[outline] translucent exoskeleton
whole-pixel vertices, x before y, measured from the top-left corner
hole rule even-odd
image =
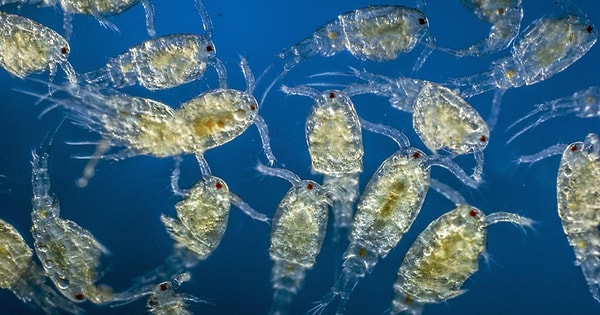
[[[224,180],[212,175],[208,165],[200,165],[203,178],[187,190],[181,190],[178,184],[180,173],[180,166],[181,158],[177,157],[171,180],[171,186],[174,193],[184,198],[175,205],[177,218],[173,218],[163,214],[160,218],[171,238],[176,241],[174,252],[160,266],[133,281],[137,287],[148,283],[171,278],[194,266],[200,261],[208,258],[217,247],[226,231],[230,210],[232,204],[253,219],[267,223],[271,220],[267,216],[255,210],[238,196],[231,192]]]
[[[300,95],[312,98],[314,102],[306,121],[305,130],[306,140],[311,161],[311,167],[313,172],[324,175],[324,184],[331,193],[332,209],[334,217],[334,241],[337,242],[346,235],[346,230],[351,226],[354,204],[358,196],[359,175],[362,173],[364,152],[360,120],[350,97],[361,93],[361,90],[349,88],[342,91],[334,90],[319,91],[307,86],[300,86],[292,88],[283,85],[282,89],[286,94]]]
[[[176,293],[175,291],[182,283],[191,280],[191,276],[188,272],[178,275],[171,281],[166,281],[159,284],[154,287],[147,301],[146,306],[149,314],[158,315],[169,315],[173,314],[182,315],[192,315],[193,313],[187,309],[187,302],[201,302],[201,300],[194,296],[182,293]]]
[[[256,169],[263,174],[280,177],[289,181],[293,185],[280,202],[274,215],[271,236],[270,255],[273,265],[271,280],[274,290],[271,306],[268,314],[287,314],[287,309],[294,295],[302,288],[306,271],[312,268],[320,251],[326,232],[329,202],[327,189],[310,180],[302,180],[295,174],[288,170],[271,168],[259,164]]]
[[[97,19],[101,25],[108,27],[115,30],[119,30],[116,26],[106,19],[107,17],[117,15],[140,3],[144,6],[147,30],[149,36],[155,36],[154,21],[155,14],[152,0],[41,0],[41,5],[54,6],[60,5],[64,13],[64,21],[65,37],[69,39],[73,31],[71,14],[83,14],[90,15]]]
[[[415,315],[421,314],[425,303],[440,303],[464,293],[461,288],[464,282],[479,269],[479,257],[485,253],[487,226],[500,222],[508,222],[523,227],[531,227],[534,221],[512,213],[498,212],[486,216],[481,210],[468,205],[458,205],[455,209],[444,214],[427,226],[408,250],[400,267],[394,287],[395,296],[393,300],[391,314],[405,312]]]
[[[263,119],[258,113],[257,101],[251,94],[254,88],[254,79],[246,60],[242,59],[241,65],[247,84],[246,91],[226,88],[220,88],[208,91],[182,104],[176,111],[167,105],[148,99],[134,97],[114,91],[103,91],[91,85],[82,87],[71,85],[49,85],[55,92],[55,96],[41,95],[27,91],[23,92],[54,103],[47,111],[55,107],[64,107],[75,121],[91,131],[101,134],[104,139],[97,144],[97,149],[93,156],[83,156],[80,158],[91,158],[80,181],[81,186],[85,186],[93,174],[98,159],[108,159],[119,160],[139,155],[148,155],[160,157],[173,156],[184,154],[195,154],[201,164],[205,164],[203,155],[206,150],[225,144],[240,135],[252,124],[256,125],[259,131],[265,154],[271,165],[275,159],[271,151],[267,126]],[[112,147],[125,147],[114,154],[104,154]],[[61,99],[56,98],[56,92],[66,92],[70,98]]]
[[[56,74],[58,65],[62,68],[70,82],[76,82],[76,72],[68,61],[70,47],[67,41],[60,35],[51,29],[30,19],[20,16],[6,13],[0,11],[0,65],[13,75],[22,79],[34,73],[41,72],[49,69],[50,80],[52,81]]]
[[[447,52],[459,57],[470,56],[478,56],[497,52],[507,48],[519,33],[521,21],[523,17],[523,10],[521,0],[461,0],[460,2],[477,16],[481,20],[492,25],[488,37],[477,42],[469,47],[455,50],[442,48],[440,50]]]
[[[357,94],[371,93],[389,98],[390,105],[398,109],[412,114],[414,130],[428,148],[437,155],[440,150],[448,151],[452,156],[468,154],[473,154],[476,162],[475,169],[472,176],[476,181],[481,181],[484,160],[483,151],[488,143],[490,131],[487,124],[473,107],[457,93],[441,85],[432,82],[402,77],[394,79],[381,75],[371,73],[352,68],[354,76],[368,82],[364,84],[352,84],[347,87]],[[313,76],[348,75],[344,73],[331,72],[318,74]],[[317,86],[325,83],[316,83]]]
[[[330,21],[318,29],[310,36],[279,53],[283,63],[282,72],[273,80],[265,91],[261,100],[261,105],[271,88],[299,63],[309,58],[319,55],[329,57],[346,50],[360,60],[368,60],[381,62],[394,60],[400,54],[412,51],[419,41],[428,44],[433,43],[433,39],[428,32],[429,26],[425,14],[419,9],[396,5],[373,5],[368,7],[358,9],[339,15],[337,19]],[[413,69],[418,70],[432,51],[432,48],[426,47]],[[261,76],[261,78],[277,63],[273,63]]]
[[[540,104],[535,105],[535,109],[513,123],[506,129],[511,129],[525,121],[526,126],[522,127],[514,134],[510,138],[507,143],[511,142],[522,134],[553,118],[571,114],[575,114],[577,117],[584,118],[596,117],[600,116],[600,87],[596,86],[591,86],[586,89],[578,91],[569,96],[560,98]]]
[[[105,67],[83,74],[80,79],[88,83],[105,87],[110,86],[117,88],[138,84],[150,90],[165,89],[181,85],[202,77],[209,65],[215,67],[218,75],[221,87],[226,88],[226,69],[221,60],[216,57],[216,49],[212,40],[213,30],[212,22],[201,1],[196,0],[196,6],[202,19],[204,27],[204,34],[173,34],[147,40],[129,49],[125,52],[109,60]]]
[[[467,182],[472,179],[457,165],[447,158],[436,156],[427,156],[421,151],[412,147],[403,147],[384,161],[374,174],[361,195],[354,218],[348,246],[344,254],[344,260],[341,272],[335,283],[323,300],[313,309],[315,313],[319,313],[338,296],[341,301],[337,308],[337,314],[343,313],[346,304],[359,280],[372,271],[378,260],[385,257],[391,249],[395,247],[419,213],[426,194],[430,186],[441,192],[444,196],[453,197],[456,193],[444,190],[449,187],[430,181],[430,167],[435,164],[446,168],[462,180]],[[375,125],[370,130],[387,135],[391,135],[389,127],[382,131],[383,127]],[[399,143],[403,143],[405,139],[395,139]]]
[[[32,184],[33,192],[31,217],[33,222],[31,230],[34,240],[35,251],[47,275],[62,294],[70,300],[76,302],[81,302],[88,300],[96,304],[101,304],[130,299],[130,294],[114,294],[111,288],[105,285],[95,285],[99,273],[100,259],[103,254],[108,254],[108,250],[94,238],[92,234],[72,221],[59,217],[60,208],[58,201],[50,192],[50,181],[48,173],[48,152],[44,153],[40,156],[34,151],[32,165]]]
[[[600,303],[600,232],[598,228],[600,224],[600,211],[597,206],[600,202],[600,140],[597,134],[587,134],[585,142],[576,142],[568,145],[560,144],[555,145],[533,155],[520,157],[519,161],[523,163],[533,163],[550,156],[562,154],[557,177],[557,201],[558,213],[562,223],[563,230],[567,237],[568,241],[575,253],[576,265],[580,266],[593,297]]]
[[[34,307],[38,307],[48,314],[57,314],[61,311],[73,314],[82,314],[85,312],[75,304],[61,296],[56,290],[47,284],[44,272],[32,259],[33,252],[16,229],[11,225],[0,219],[0,288],[10,290],[21,300],[26,303],[32,303]]]
[[[458,87],[462,96],[469,97],[483,93],[497,88],[492,104],[491,114],[487,124],[493,129],[500,111],[501,98],[507,89],[520,87],[526,85],[531,85],[549,78],[562,71],[581,58],[597,41],[598,33],[595,27],[587,17],[581,14],[568,14],[562,17],[543,17],[536,20],[518,36],[511,49],[511,55],[494,61],[489,71],[467,77],[451,80],[450,85]]]

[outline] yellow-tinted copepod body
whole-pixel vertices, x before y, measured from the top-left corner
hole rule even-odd
[[[100,69],[83,74],[81,79],[88,83],[101,86],[111,86],[117,88],[138,84],[150,90],[165,89],[174,87],[184,84],[202,77],[208,66],[213,66],[217,72],[221,88],[226,86],[226,69],[222,62],[216,57],[216,49],[212,39],[213,30],[211,19],[200,1],[196,1],[198,10],[203,21],[204,28],[204,34],[172,34],[147,40],[131,48],[108,61],[107,65]]]
[[[66,74],[70,82],[77,82],[75,71],[67,59],[69,55],[70,49],[68,42],[60,35],[53,30],[30,19],[16,15],[6,13],[0,11],[0,65],[13,75],[22,79],[32,74],[49,70],[51,80],[55,77],[57,70],[57,66],[60,66]]]
[[[270,84],[266,89],[261,99],[261,105],[272,87],[300,62],[318,55],[329,57],[346,50],[358,59],[382,62],[396,59],[400,54],[411,52],[419,42],[432,43],[432,38],[429,34],[429,25],[424,12],[419,9],[396,5],[372,5],[341,14],[337,19],[330,21],[318,29],[310,36],[279,53],[280,57],[284,63],[282,71]],[[423,52],[414,66],[415,71],[419,69],[432,51],[432,48],[426,48]],[[269,66],[261,76],[261,79],[275,64]]]
[[[431,303],[439,303],[455,297],[465,292],[461,288],[463,284],[479,268],[479,258],[485,251],[487,232],[487,226],[500,222],[507,222],[524,227],[530,227],[533,222],[529,219],[511,213],[501,212],[494,213],[487,216],[480,210],[468,205],[458,205],[455,209],[444,214],[427,226],[409,249],[398,272],[398,276],[394,285],[395,296],[393,300],[391,314],[405,312],[416,315],[421,314],[424,304]]]
[[[67,312],[73,314],[82,314],[85,312],[70,301],[61,296],[55,289],[47,285],[44,272],[32,259],[33,252],[18,232],[13,226],[0,219],[0,288],[10,290],[21,300],[26,303],[34,303],[33,307],[38,307],[48,314],[55,314],[61,311]]]
[[[562,155],[557,177],[557,190],[558,212],[562,222],[563,230],[575,254],[576,264],[580,266],[593,297],[600,303],[600,253],[598,249],[600,245],[600,210],[598,206],[600,202],[600,141],[596,134],[589,134],[584,142],[576,142],[567,146]]]
[[[310,180],[302,180],[295,174],[287,170],[267,167],[259,164],[256,169],[265,175],[276,176],[287,180],[293,185],[280,202],[274,215],[271,236],[270,255],[273,265],[271,279],[274,291],[269,314],[287,314],[287,309],[291,302],[294,295],[302,288],[306,270],[312,269],[325,237],[328,217],[328,206],[329,202],[327,189]]]
[[[50,194],[50,181],[48,173],[48,154],[44,152],[41,156],[34,152],[33,156],[32,185],[33,189],[32,208],[31,216],[33,223],[31,230],[34,240],[34,245],[36,253],[41,262],[46,274],[52,281],[60,292],[71,301],[78,302],[89,300],[96,304],[103,304],[113,301],[115,297],[110,287],[94,285],[97,279],[102,254],[107,254],[108,250],[94,238],[92,234],[72,221],[60,218],[59,214],[60,210],[58,201]]]
[[[336,229],[350,227],[352,220],[354,204],[358,196],[358,177],[362,173],[364,152],[361,123],[350,96],[360,94],[360,91],[349,89],[343,91],[335,90],[319,91],[308,86],[288,87],[283,85],[282,89],[286,94],[300,95],[312,98],[314,102],[309,115],[306,120],[305,131],[307,145],[313,172],[324,175],[324,184],[332,192],[332,209],[334,214],[335,240],[340,238],[342,233]]]
[[[496,60],[492,64],[490,71],[469,77],[451,80],[453,85],[460,87],[460,93],[465,97],[470,97],[494,89],[506,89],[520,87],[524,85],[531,85],[544,80],[562,71],[581,58],[597,41],[598,33],[594,26],[588,18],[582,15],[568,14],[561,17],[551,17],[547,16],[536,20],[519,35],[512,47],[510,56]]]

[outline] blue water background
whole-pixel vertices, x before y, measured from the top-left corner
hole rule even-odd
[[[596,46],[570,68],[540,84],[507,91],[498,124],[485,151],[484,183],[478,191],[466,188],[448,172],[435,167],[431,175],[462,192],[470,203],[488,213],[499,211],[515,212],[536,220],[535,230],[525,233],[507,223],[488,228],[488,261],[481,261],[480,270],[465,283],[463,295],[440,304],[426,306],[424,314],[599,314],[600,305],[593,299],[562,230],[556,208],[555,181],[559,157],[549,158],[530,167],[517,165],[513,161],[520,155],[533,153],[559,142],[566,143],[583,140],[586,134],[598,131],[598,119],[559,118],[540,126],[508,145],[506,127],[531,109],[534,104],[569,95],[578,90],[599,84],[600,48]],[[172,243],[159,219],[161,212],[174,217],[174,204],[180,200],[170,192],[169,179],[174,160],[142,156],[120,161],[101,161],[88,187],[82,190],[74,184],[87,161],[70,158],[76,154],[91,154],[95,148],[68,145],[64,141],[94,141],[99,136],[67,123],[58,131],[50,160],[52,190],[61,202],[61,216],[72,220],[88,230],[113,252],[99,282],[109,284],[117,291],[128,288],[131,279],[153,268],[172,252]],[[315,29],[343,12],[373,4],[401,4],[413,7],[414,2],[350,1],[209,1],[204,3],[214,23],[216,51],[227,67],[231,88],[246,88],[239,67],[240,55],[248,58],[251,67],[257,76],[275,59],[276,53],[310,35]],[[265,314],[271,297],[269,246],[270,226],[252,220],[232,207],[227,233],[214,254],[191,270],[192,280],[178,290],[207,300],[210,304],[193,304],[189,307],[197,314]],[[7,176],[0,179],[0,218],[16,226],[30,246],[31,152],[65,115],[60,109],[38,119],[41,108],[34,105],[35,98],[16,92],[14,88],[45,92],[45,86],[15,78],[0,69],[0,174]],[[254,208],[270,216],[290,185],[281,179],[262,176],[253,169],[258,161],[264,161],[256,128],[251,126],[242,136],[205,154],[214,174],[224,179],[231,189]],[[148,38],[142,6],[138,6],[110,19],[121,32],[105,29],[89,16],[75,16],[70,60],[79,74],[101,67],[111,57]],[[260,111],[269,126],[273,149],[279,162],[302,177],[320,181],[322,177],[312,174],[304,136],[304,122],[312,102],[307,97],[286,96],[275,88]],[[427,195],[422,212],[396,248],[358,285],[348,305],[348,314],[381,314],[391,306],[395,274],[408,247],[427,224],[454,206],[434,191]],[[455,48],[463,47],[486,35],[490,26],[477,19],[456,1],[428,1],[427,16],[438,45]],[[316,57],[301,64],[282,81],[291,86],[314,81],[306,76],[326,71],[347,71],[348,65],[391,76],[407,76],[422,47],[388,63],[360,62],[345,51],[331,58]],[[305,286],[292,303],[292,314],[304,314],[333,284],[335,253],[328,236],[314,268],[307,273]],[[415,77],[438,82],[487,70],[491,61],[509,54],[505,51],[491,56],[459,59],[435,51]],[[191,0],[155,0],[157,35],[202,31],[201,23]],[[410,115],[391,108],[383,97],[361,96],[353,98],[359,116],[403,130],[415,146],[426,150],[412,129]],[[128,93],[157,99],[175,107],[208,89],[217,87],[216,76],[211,68],[205,79],[169,90],[150,92],[138,87],[124,89]],[[362,189],[381,162],[398,148],[390,139],[364,132],[365,158],[361,184]],[[10,5],[4,9],[26,16],[60,31],[63,17],[59,10],[26,6],[19,11]],[[552,0],[525,1],[522,29],[541,16],[560,12]],[[143,314],[144,299],[118,308],[81,304],[91,314]],[[37,314],[4,289],[0,293],[0,314]],[[181,185],[188,188],[201,176],[192,156],[184,159]],[[469,100],[484,118],[488,116],[493,93],[486,93]],[[595,23],[600,23],[600,3],[596,1],[576,1]],[[474,164],[471,156],[456,160],[469,172]],[[58,81],[64,80],[64,74],[59,70]],[[264,83],[257,91],[257,97],[264,89]],[[33,76],[46,80],[47,74]]]

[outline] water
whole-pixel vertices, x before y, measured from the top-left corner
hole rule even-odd
[[[509,145],[504,145],[510,135],[503,130],[531,109],[533,104],[569,95],[588,86],[600,84],[596,69],[600,69],[600,49],[594,46],[590,52],[565,71],[540,84],[508,91],[505,96],[498,124],[485,151],[484,185],[476,191],[465,188],[449,173],[436,168],[432,175],[462,192],[469,202],[486,212],[511,211],[537,220],[536,230],[525,235],[510,225],[497,224],[490,228],[488,241],[489,261],[482,261],[480,270],[465,284],[466,294],[445,303],[425,306],[425,314],[508,314],[549,313],[598,314],[600,307],[590,294],[562,230],[556,209],[555,183],[559,157],[550,158],[531,166],[517,166],[512,162],[520,155],[533,153],[558,142],[568,143],[581,140],[590,132],[598,132],[596,119],[558,118],[530,131]],[[74,185],[86,161],[71,159],[70,155],[93,152],[93,147],[73,147],[63,141],[97,140],[97,136],[67,123],[58,132],[50,160],[51,188],[61,202],[61,215],[88,229],[112,251],[99,282],[109,284],[117,291],[127,288],[131,280],[159,264],[171,251],[172,243],[159,219],[161,213],[174,215],[174,205],[179,199],[170,193],[169,176],[174,163],[172,159],[137,157],[118,162],[100,161],[96,175],[85,190]],[[258,1],[206,1],[205,5],[213,20],[217,53],[228,69],[230,86],[241,89],[245,87],[239,66],[239,55],[246,56],[257,77],[273,60],[276,53],[309,35],[319,26],[346,11],[383,2],[358,0],[341,2],[306,1],[290,3]],[[271,298],[269,246],[270,227],[252,220],[232,207],[228,229],[222,242],[213,255],[192,269],[192,280],[182,285],[179,291],[195,295],[210,303],[191,305],[192,312],[207,314],[265,314]],[[58,110],[38,119],[41,108],[34,106],[34,99],[13,90],[17,88],[44,91],[40,85],[14,78],[2,69],[0,73],[0,148],[0,175],[0,217],[16,227],[30,245],[31,152],[62,118]],[[205,154],[214,174],[224,179],[232,190],[257,210],[271,215],[290,185],[285,181],[260,175],[253,168],[259,160],[264,162],[256,129],[252,127],[239,138]],[[118,33],[103,28],[89,16],[75,16],[70,60],[79,74],[99,68],[110,58],[147,38],[142,6],[138,6],[110,20],[122,30]],[[260,111],[270,127],[273,149],[280,162],[303,178],[322,179],[312,175],[304,137],[304,122],[311,104],[308,98],[289,96],[274,90]],[[348,314],[381,314],[390,307],[393,283],[402,258],[410,244],[428,223],[454,206],[433,192],[428,195],[420,215],[398,246],[357,287],[348,305]],[[464,47],[487,34],[489,26],[479,21],[455,0],[445,4],[429,1],[427,16],[439,45],[455,48]],[[419,45],[414,52],[387,63],[359,62],[345,52],[330,58],[315,57],[300,64],[282,81],[290,87],[311,81],[305,76],[325,71],[343,71],[352,66],[391,76],[408,75],[420,51]],[[335,259],[331,239],[327,238],[314,269],[308,272],[304,290],[295,298],[291,313],[302,314],[326,293],[333,281]],[[487,57],[458,59],[435,51],[418,74],[418,78],[439,81],[487,70],[489,62],[507,54],[503,52]],[[175,7],[171,1],[155,0],[157,35],[186,32],[201,32],[201,23],[191,1],[178,1]],[[415,146],[424,149],[412,129],[410,116],[388,106],[385,99],[372,96],[354,97],[357,112],[366,119],[393,126],[405,132]],[[124,89],[129,93],[153,98],[175,106],[218,84],[214,70],[209,69],[206,80],[195,82],[171,90],[151,92],[135,87]],[[361,177],[361,190],[381,162],[397,148],[390,139],[364,132],[365,170]],[[56,10],[25,6],[18,13],[61,31],[63,16]],[[559,11],[552,1],[525,1],[522,29],[539,16]],[[118,308],[83,304],[90,314],[116,314],[143,313],[145,302],[141,300]],[[6,290],[1,290],[0,301],[3,314],[36,314]],[[185,157],[181,187],[189,187],[201,176],[193,158]],[[487,92],[469,100],[484,118],[488,116],[492,94]],[[600,4],[593,1],[576,1],[597,25],[600,21]],[[456,159],[468,171],[473,165],[472,157]],[[8,12],[18,12],[13,6],[7,6]],[[410,0],[396,3],[413,6]],[[258,87],[257,96],[262,92],[263,85]],[[35,76],[46,80],[47,74]]]

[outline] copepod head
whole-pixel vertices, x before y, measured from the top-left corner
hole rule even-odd
[[[212,56],[216,56],[216,48],[213,41],[209,38],[205,36],[202,36],[201,45],[201,46],[207,55]]]

